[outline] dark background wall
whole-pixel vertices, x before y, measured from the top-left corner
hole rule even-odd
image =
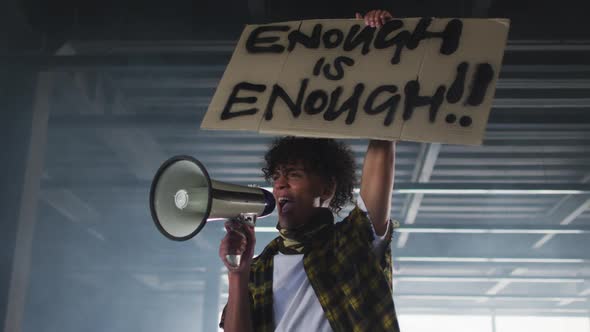
[[[402,17],[430,16],[437,17],[506,17],[512,19],[511,39],[553,39],[560,38],[579,39],[590,34],[581,1],[568,0],[560,1],[459,0],[438,1],[434,0],[400,0],[396,1],[374,0],[367,1],[353,0],[338,1],[334,0],[254,0],[244,1],[234,0],[216,1],[212,0],[200,1],[179,0],[161,1],[124,1],[106,0],[102,1],[38,0],[22,0],[19,7],[34,31],[46,33],[48,49],[54,49],[68,39],[132,39],[159,40],[237,38],[235,27],[243,24],[306,18],[340,18],[353,16],[356,11],[364,12],[373,8],[389,9],[395,16]]]

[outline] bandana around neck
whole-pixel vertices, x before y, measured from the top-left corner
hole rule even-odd
[[[327,208],[318,208],[316,213],[310,218],[309,222],[295,228],[284,228],[277,224],[277,228],[279,231],[280,238],[278,251],[286,255],[303,254],[308,250],[313,240],[325,229],[334,223],[334,219],[331,211]]]

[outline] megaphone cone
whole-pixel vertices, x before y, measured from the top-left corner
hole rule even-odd
[[[180,155],[171,158],[164,162],[158,170],[151,185],[150,194],[150,207],[152,218],[161,233],[172,240],[182,241],[190,239],[200,232],[207,222],[217,220],[237,219],[244,215],[249,215],[252,223],[257,218],[269,215],[275,209],[275,199],[269,191],[258,187],[251,187],[238,185],[212,180],[202,163],[190,156]]]

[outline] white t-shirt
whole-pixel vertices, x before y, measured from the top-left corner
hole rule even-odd
[[[273,311],[275,323],[275,332],[295,332],[299,331],[304,332],[314,331],[323,332],[332,332],[329,322],[325,316],[323,309],[309,281],[304,268],[303,261],[303,254],[299,255],[286,255],[279,253],[274,256],[273,267]],[[374,252],[380,257],[384,254],[386,244],[385,239],[388,229],[383,236],[377,236],[371,223],[371,228],[375,237],[372,244]],[[366,212],[366,207],[360,196],[357,202],[360,209]]]

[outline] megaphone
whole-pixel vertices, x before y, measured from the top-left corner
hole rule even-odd
[[[166,160],[160,167],[156,173],[150,189],[150,207],[152,218],[157,228],[163,235],[172,240],[181,241],[189,240],[199,233],[207,223],[213,221],[238,220],[254,226],[257,219],[267,216],[274,210],[276,203],[273,194],[263,188],[244,186],[212,180],[203,164],[195,158],[184,155],[179,155]],[[229,255],[228,260],[233,266],[238,266],[240,257],[236,255]]]

